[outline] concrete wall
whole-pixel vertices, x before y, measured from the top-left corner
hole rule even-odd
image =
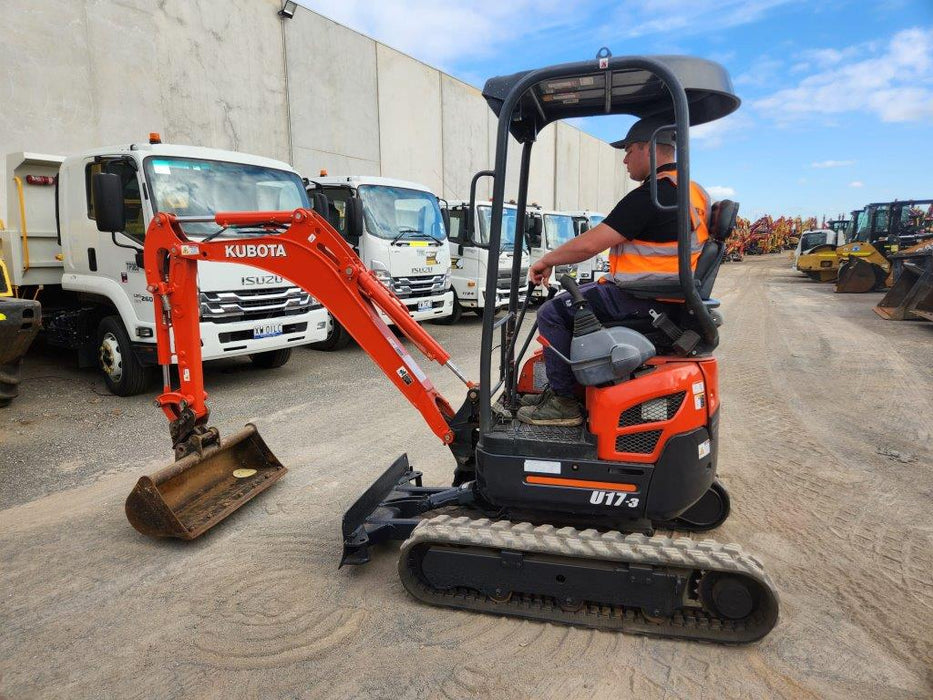
[[[380,131],[376,45],[372,40],[315,14],[299,10],[293,19],[283,24],[288,53],[288,75],[291,129],[294,154],[292,164],[302,173],[308,176],[318,175],[322,168],[332,174],[350,173],[364,175],[378,175],[380,171]]]
[[[165,141],[245,151],[289,161],[302,173],[313,177],[324,167],[332,174],[378,174],[423,182],[445,198],[468,198],[472,173],[493,166],[497,121],[478,90],[401,53],[299,6],[293,19],[282,21],[277,15],[281,0],[70,0],[66,2],[0,1],[4,41],[0,43],[0,62],[6,77],[0,86],[0,155],[21,151],[65,154],[102,145],[145,140],[151,130],[160,132]],[[630,185],[612,148],[568,124],[547,126],[534,148],[528,199],[549,208],[608,210]],[[520,146],[511,139],[506,195],[516,197]],[[5,177],[0,182],[0,218],[7,219]],[[488,179],[478,191],[483,198],[492,192]]]

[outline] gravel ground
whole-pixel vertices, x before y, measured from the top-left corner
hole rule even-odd
[[[353,698],[828,697],[917,698],[933,696],[933,520],[929,509],[933,491],[933,324],[885,322],[870,311],[880,294],[839,295],[792,272],[783,254],[723,266],[717,288],[726,319],[719,356],[723,418],[719,472],[733,499],[733,516],[711,537],[740,543],[762,559],[781,595],[782,613],[778,627],[759,644],[735,648],[621,635],[431,608],[408,597],[396,576],[394,548],[386,547],[368,566],[338,570],[341,513],[403,451],[432,485],[449,482],[453,458],[357,346],[330,355],[300,348],[284,368],[258,372],[246,361],[230,360],[207,368],[213,424],[227,434],[251,420],[290,472],[279,484],[205,536],[191,543],[151,541],[137,534],[125,521],[122,502],[140,475],[171,461],[166,422],[147,396],[125,399],[109,396],[95,374],[38,347],[26,360],[22,396],[0,414],[0,626],[0,697],[308,697]],[[471,377],[478,376],[479,320],[468,315],[458,326],[426,326]],[[464,388],[450,373],[436,366],[424,368],[453,405],[459,404]]]

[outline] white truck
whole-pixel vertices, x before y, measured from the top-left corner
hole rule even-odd
[[[80,366],[100,366],[110,392],[126,397],[147,390],[156,360],[154,309],[141,264],[141,250],[148,224],[156,212],[203,216],[222,211],[286,210],[310,206],[300,177],[289,165],[275,160],[229,151],[165,144],[154,133],[148,142],[91,150],[66,157],[23,152],[7,155],[9,192],[7,212],[12,226],[0,232],[0,249],[18,296],[42,301],[42,327],[46,344],[76,350]],[[204,360],[246,355],[260,368],[279,367],[289,360],[292,346],[323,340],[327,332],[327,312],[315,299],[286,280],[245,265],[199,265],[201,332]],[[120,233],[101,232],[95,219],[94,180],[100,174],[119,175],[123,186],[125,227]],[[221,230],[212,222],[184,224],[187,235],[197,239]]]
[[[463,309],[468,309],[481,316],[487,302],[485,296],[487,274],[489,262],[488,247],[492,218],[492,208],[489,202],[474,203],[473,207],[468,201],[453,200],[447,203],[450,226],[450,248],[452,263],[452,282],[455,295],[452,322],[458,320]],[[513,267],[517,211],[515,205],[507,204],[503,207],[500,252],[497,269],[497,285],[494,305],[497,310],[507,307],[511,285],[511,275]],[[530,263],[528,254],[523,250],[521,258],[520,280],[524,280],[527,276]],[[524,285],[520,285],[519,303],[524,301]]]
[[[576,264],[576,280],[578,284],[582,284],[597,281],[608,272],[608,250]],[[573,219],[575,235],[579,235],[593,228],[605,219],[604,214],[584,210],[568,212]]]
[[[529,216],[533,219],[529,226],[530,234],[530,264],[533,264],[548,252],[555,249],[575,237],[576,232],[571,214],[566,212],[550,211],[529,208]],[[575,265],[561,265],[554,268],[549,283],[549,287],[536,286],[532,293],[533,300],[541,302],[551,297],[561,289],[559,282],[560,277],[565,274],[575,275]],[[534,222],[540,220],[540,225]]]
[[[322,176],[306,180],[308,194],[316,201],[323,194],[329,211],[327,216],[334,227],[354,248],[365,265],[404,302],[415,320],[442,320],[450,316],[453,310],[453,293],[451,289],[451,266],[446,227],[437,197],[425,186],[407,181],[373,176]],[[347,332],[331,317],[327,339],[315,347],[330,349],[342,347],[349,339]]]

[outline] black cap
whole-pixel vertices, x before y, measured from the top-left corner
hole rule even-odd
[[[657,128],[664,126],[669,125],[668,121],[656,118],[646,117],[635,122],[629,130],[624,139],[611,143],[612,148],[624,149],[628,145],[634,143],[646,143],[650,141],[652,135]],[[675,145],[675,131],[671,129],[659,133],[656,140],[658,144],[668,145],[672,146]]]

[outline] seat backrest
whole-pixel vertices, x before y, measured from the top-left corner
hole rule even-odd
[[[725,241],[735,228],[739,207],[739,203],[729,200],[723,200],[715,202],[712,206],[710,214],[709,231],[710,237],[715,240],[721,242]]]
[[[723,243],[711,237],[705,243],[698,259],[695,274],[695,280],[697,284],[701,299],[705,300],[709,299],[723,256]]]
[[[722,261],[725,241],[735,228],[739,208],[739,204],[731,200],[721,200],[713,204],[711,208],[709,226],[709,238],[704,245],[697,262],[695,277],[701,298],[705,301],[709,299]]]

